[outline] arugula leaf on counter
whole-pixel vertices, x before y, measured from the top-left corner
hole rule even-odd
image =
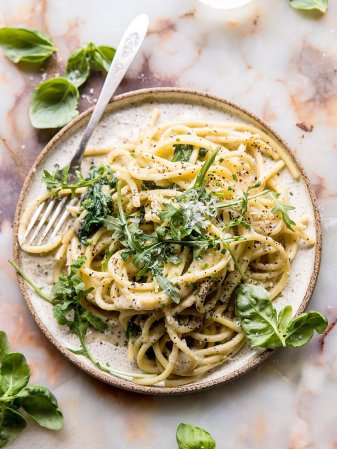
[[[33,91],[30,109],[30,117],[32,125],[36,128],[42,129],[55,128],[61,128],[78,115],[77,105],[79,94],[77,87],[65,78],[61,77],[50,79],[39,84]]]
[[[326,12],[328,8],[328,0],[289,0],[290,2],[291,7],[295,9],[302,10],[316,10],[322,13]]]
[[[20,407],[28,414],[41,426],[51,430],[59,430],[63,424],[63,416],[62,412],[59,408],[55,397],[48,388],[41,386],[27,386],[30,378],[30,370],[27,362],[23,354],[10,351],[6,334],[0,330],[0,447],[3,447],[13,441],[26,426],[26,421],[24,417],[21,413]]]
[[[286,306],[278,313],[269,298],[269,292],[261,286],[249,284],[240,284],[236,290],[236,315],[240,321],[240,324],[251,346],[272,349],[283,346],[298,347],[302,346],[310,341],[315,331],[321,334],[325,331],[328,325],[327,318],[319,312],[315,311],[311,311],[304,313],[293,319],[292,316],[292,305]]]
[[[215,449],[216,445],[215,441],[209,433],[205,430],[199,427],[189,424],[182,423],[177,427],[176,438],[177,443],[179,449]]]
[[[50,57],[57,50],[48,36],[41,32],[36,30],[31,30],[23,28],[6,28],[0,28],[0,45],[3,50],[5,55],[14,63],[24,62],[33,63],[41,63]]]

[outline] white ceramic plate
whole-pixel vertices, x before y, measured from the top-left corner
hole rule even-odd
[[[317,243],[314,248],[300,248],[291,267],[290,279],[281,297],[275,301],[277,308],[290,303],[296,313],[301,313],[306,307],[314,288],[320,264],[321,238],[320,222],[315,198],[307,176],[286,144],[262,121],[237,106],[219,98],[212,97],[206,94],[178,89],[160,88],[137,91],[116,97],[109,106],[88,146],[99,147],[111,143],[125,142],[147,123],[154,108],[160,109],[160,122],[195,119],[236,121],[252,124],[266,132],[287,150],[302,174],[300,181],[295,181],[285,169],[281,174],[293,193],[292,204],[296,207],[298,214],[307,214],[310,220],[309,232],[316,235]],[[271,351],[255,350],[245,348],[229,361],[197,382],[172,388],[139,386],[130,380],[121,379],[103,372],[96,368],[83,357],[75,355],[65,348],[77,348],[77,337],[58,325],[52,314],[52,307],[41,299],[19,278],[20,285],[27,304],[37,323],[50,341],[69,359],[89,374],[110,384],[126,389],[145,393],[172,394],[196,391],[229,381],[248,371],[266,359]],[[14,255],[17,262],[32,279],[44,284],[44,288],[47,292],[52,282],[51,271],[53,258],[30,255],[21,251],[17,243],[17,230],[21,214],[32,200],[45,191],[41,181],[43,169],[52,170],[56,163],[62,166],[68,163],[77,147],[90,114],[89,110],[79,116],[56,135],[42,152],[28,175],[22,190],[17,209],[14,230]],[[114,345],[113,339],[100,335],[91,339],[90,348],[97,359],[109,363],[111,367],[128,371],[135,371],[135,367],[127,363],[126,348]]]

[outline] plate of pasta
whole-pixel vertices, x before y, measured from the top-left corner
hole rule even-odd
[[[314,289],[320,262],[321,241],[319,216],[313,192],[307,177],[294,155],[280,137],[260,120],[236,105],[206,94],[179,89],[159,88],[123,94],[113,99],[88,145],[82,165],[74,182],[68,183],[67,167],[89,117],[90,110],[82,114],[57,134],[39,156],[26,180],[19,200],[15,221],[14,264],[21,276],[19,282],[29,308],[41,329],[62,353],[86,372],[112,385],[138,392],[168,394],[195,391],[232,380],[262,362],[278,346],[301,346],[301,341],[310,339],[314,330],[321,333],[326,323],[318,312],[303,313]],[[56,205],[64,209],[62,222],[46,240],[24,239],[33,214],[41,204],[56,198]]]

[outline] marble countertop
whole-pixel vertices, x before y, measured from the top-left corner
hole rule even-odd
[[[87,376],[63,358],[38,329],[28,311],[7,260],[11,255],[11,227],[16,203],[24,178],[36,157],[50,137],[49,132],[38,132],[31,127],[28,116],[31,91],[46,75],[22,70],[0,55],[0,220],[1,224],[0,243],[0,328],[7,332],[13,349],[26,354],[32,371],[32,382],[48,385],[58,398],[65,415],[64,428],[58,432],[43,431],[31,422],[11,447],[18,449],[26,447],[52,449],[56,448],[167,449],[176,448],[175,431],[179,422],[189,422],[205,428],[217,439],[217,449],[337,449],[337,295],[334,290],[337,273],[337,176],[337,1],[331,0],[328,13],[322,17],[300,13],[290,8],[287,0],[255,0],[248,6],[232,11],[213,10],[193,0],[129,0],[122,2],[115,0],[0,0],[0,26],[25,26],[48,32],[59,49],[58,56],[47,65],[48,78],[61,71],[70,52],[87,41],[116,46],[125,26],[137,13],[146,12],[150,17],[150,30],[141,51],[118,92],[153,86],[177,86],[203,90],[235,102],[260,116],[285,138],[294,149],[309,175],[318,197],[323,227],[323,258],[317,287],[310,306],[327,314],[330,324],[325,336],[315,338],[304,348],[296,351],[288,349],[278,351],[258,369],[231,383],[199,394],[169,398],[137,395],[107,386]],[[103,80],[99,75],[89,81],[82,92],[80,107],[81,111],[93,104]]]

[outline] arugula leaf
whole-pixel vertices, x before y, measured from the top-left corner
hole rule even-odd
[[[179,304],[180,302],[180,297],[177,291],[174,287],[171,281],[165,277],[163,275],[158,269],[154,269],[153,272],[154,278],[158,284],[162,289],[175,303]]]
[[[0,368],[3,359],[6,354],[9,353],[9,345],[7,337],[5,333],[6,332],[0,331]]]
[[[135,322],[135,316],[133,316],[129,321],[125,332],[126,338],[129,339],[132,337],[135,338],[141,335],[141,327],[136,323]]]
[[[209,433],[205,430],[199,427],[189,424],[182,423],[177,427],[176,438],[179,449],[215,449],[216,445],[215,441]]]
[[[77,272],[85,261],[85,257],[80,257],[71,265],[69,276],[60,276],[59,280],[52,289],[56,297],[47,297],[41,291],[13,261],[9,262],[41,298],[55,305],[53,309],[54,315],[58,322],[65,325],[79,337],[80,345],[80,350],[68,349],[72,352],[83,356],[87,358],[99,369],[110,374],[125,377],[138,378],[153,377],[153,374],[133,373],[113,369],[99,362],[94,358],[89,349],[86,342],[86,334],[90,326],[103,332],[108,327],[105,323],[82,306],[81,302],[92,289],[84,290],[84,284]]]
[[[291,232],[295,230],[291,227],[297,224],[289,217],[287,210],[295,210],[295,207],[288,205],[285,204],[278,201],[279,194],[275,192],[270,192],[269,194],[270,198],[274,201],[275,206],[273,208],[271,212],[275,214],[280,213],[285,224],[287,228],[291,230]]]
[[[291,7],[295,9],[302,10],[316,10],[322,12],[320,13],[324,13],[327,11],[328,7],[328,0],[289,0],[290,2]]]
[[[6,445],[11,443],[26,426],[26,422],[22,415],[18,411],[13,408],[5,407],[7,408],[0,408],[0,449]]]
[[[26,386],[18,395],[20,406],[41,426],[53,430],[58,430],[62,428],[63,422],[63,415],[60,409],[59,409],[57,401],[55,397],[48,388],[41,386]]]
[[[77,88],[69,81],[65,78],[60,77],[56,78],[50,79],[39,84],[33,91],[30,109],[30,117],[32,125],[36,128],[42,129],[53,128],[59,128],[63,126],[78,115],[77,104],[79,96]]]
[[[2,379],[2,390],[5,385],[6,387],[5,395],[8,396],[14,395],[24,387],[26,386],[29,380],[30,376],[30,370],[26,360],[24,356],[19,353],[9,352],[3,357],[0,372]]]
[[[41,63],[51,56],[57,50],[48,36],[39,31],[22,28],[8,28],[0,28],[0,45],[8,58],[15,63],[23,62],[34,63]]]
[[[100,46],[95,46],[95,44],[92,52],[91,61],[94,69],[98,71],[108,71],[115,54],[116,50],[114,48],[107,46],[102,45]]]
[[[322,314],[315,311],[311,311],[301,314],[299,317],[292,319],[292,309],[291,305],[287,305],[278,313],[270,301],[268,291],[262,287],[249,284],[240,284],[236,290],[236,315],[240,320],[240,324],[251,346],[256,347],[262,347],[272,349],[282,346],[298,347],[302,346],[310,341],[315,331],[321,334],[325,331],[328,325],[327,318]]]
[[[217,147],[213,152],[207,159],[202,166],[202,167],[197,176],[195,182],[193,186],[194,189],[200,189],[203,185],[204,179],[209,169],[214,162],[217,155],[221,149],[221,147]]]
[[[320,334],[324,333],[328,325],[327,318],[322,314],[318,312],[314,311],[309,311],[308,313],[304,313],[299,316],[293,320],[289,322],[286,331],[286,345],[294,348],[302,346],[308,342],[312,337],[315,331]]]
[[[78,235],[82,244],[86,244],[89,237],[100,228],[106,218],[113,211],[112,193],[111,189],[115,189],[116,183],[115,175],[108,166],[101,166],[97,168],[93,166],[90,171],[89,179],[97,179],[99,175],[104,174],[104,176],[100,177],[95,183],[91,185],[81,200],[81,207],[87,211],[81,224],[77,232]],[[107,186],[109,189],[109,194],[103,192]]]
[[[81,172],[77,170],[76,174],[77,182],[75,183],[68,183],[69,166],[64,167],[61,171],[57,164],[53,173],[46,170],[44,170],[42,178],[42,182],[46,184],[48,190],[52,192],[56,196],[60,190],[65,189],[71,189],[71,198],[75,198],[76,190],[80,188],[93,186],[95,184],[105,177],[109,178],[109,183],[113,184],[113,173],[109,166],[104,165],[98,166],[92,166],[89,173],[89,176],[85,178]]]
[[[67,78],[74,86],[78,87],[85,83],[88,78],[90,74],[90,59],[86,48],[81,48],[74,51],[70,56],[68,60],[66,69],[65,74],[65,78]]]
[[[189,161],[193,151],[193,145],[185,144],[175,144],[177,145],[173,145],[174,149],[174,155],[171,162],[175,162],[179,161],[183,162],[187,162]]]

